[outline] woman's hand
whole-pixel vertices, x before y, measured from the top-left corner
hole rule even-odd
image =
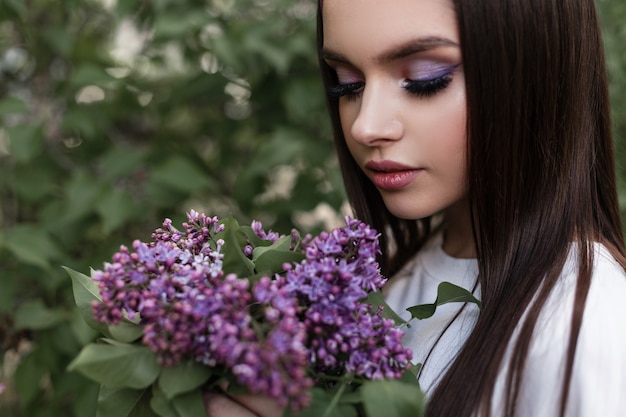
[[[207,417],[281,417],[283,413],[283,407],[279,406],[277,402],[271,398],[259,395],[250,394],[232,395],[222,392],[208,392],[204,394],[204,401]]]

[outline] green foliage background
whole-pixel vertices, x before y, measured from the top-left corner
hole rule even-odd
[[[93,416],[97,388],[78,374],[65,372],[69,362],[94,335],[74,312],[70,281],[60,265],[83,271],[100,266],[121,244],[144,238],[168,216],[178,224],[190,208],[221,216],[233,214],[243,222],[254,218],[285,234],[292,226],[313,230],[338,217],[344,200],[338,168],[335,162],[316,64],[314,33],[315,0],[0,0],[0,348],[0,382],[6,386],[0,397],[0,417]],[[599,0],[608,54],[620,179],[626,177],[626,98],[626,3],[622,0]],[[624,184],[620,193],[626,203]]]

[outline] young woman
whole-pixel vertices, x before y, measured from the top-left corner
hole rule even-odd
[[[389,249],[381,263],[391,279],[386,289],[387,299],[396,310],[435,300],[437,284],[448,280],[476,291],[483,304],[480,314],[476,307],[447,305],[423,323],[414,323],[405,339],[424,366],[419,380],[429,396],[429,416],[612,416],[625,415],[620,393],[626,392],[626,338],[620,323],[625,314],[626,285],[624,251],[616,193],[604,60],[593,0],[412,0],[376,1],[326,0],[323,5],[319,44],[324,81],[329,90],[329,105],[348,195],[357,216],[383,232]]]
[[[605,70],[594,0],[327,0],[320,2],[319,45],[320,62],[346,188],[355,215],[383,232],[384,255],[380,263],[391,278],[385,291],[388,302],[398,313],[413,305],[434,301],[438,284],[447,280],[472,290],[482,300],[482,307],[450,304],[439,308],[434,317],[411,325],[405,340],[423,367],[419,379],[428,396],[428,416],[623,416],[622,394],[626,391],[626,336],[620,323],[626,315],[626,261],[617,202]],[[263,399],[246,397],[243,405],[215,395],[206,402],[210,416],[281,415]]]

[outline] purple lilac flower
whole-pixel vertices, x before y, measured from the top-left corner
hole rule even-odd
[[[268,240],[273,243],[277,241],[281,237],[278,233],[271,231],[267,231],[263,229],[263,225],[260,221],[254,220],[251,225],[254,232],[258,237],[264,240]]]
[[[297,316],[298,307],[295,299],[286,290],[282,277],[274,280],[264,276],[253,287],[253,299],[260,307],[259,315],[257,325],[272,325],[264,338],[245,344],[244,350],[236,357],[232,357],[226,362],[232,369],[239,382],[249,387],[253,392],[265,394],[277,399],[283,407],[289,400],[293,409],[303,409],[310,400],[307,390],[313,385],[313,381],[307,374],[308,359],[309,355],[306,347],[307,329]]]
[[[377,233],[362,222],[346,218],[346,226],[312,238],[307,235],[301,241],[297,232],[293,230],[291,250],[303,250],[306,258],[302,263],[284,265],[284,274],[261,278],[252,283],[247,279],[224,273],[222,248],[226,242],[216,237],[225,228],[217,219],[191,210],[181,232],[167,219],[152,235],[153,242],[133,242],[132,251],[124,246],[103,269],[94,273],[93,278],[98,284],[102,301],[93,305],[95,318],[106,324],[118,324],[125,316],[132,320],[139,318],[143,329],[142,342],[155,352],[160,363],[171,367],[185,358],[192,358],[209,366],[224,366],[250,391],[271,396],[285,406],[289,401],[294,410],[303,409],[310,400],[307,390],[315,383],[310,373],[341,375],[347,373],[366,378],[397,378],[402,374],[412,354],[400,344],[401,332],[361,300],[370,292],[380,289],[384,283],[376,258],[380,252]],[[252,222],[252,228],[257,237],[274,242],[282,237],[276,233],[264,230],[260,222]],[[249,243],[241,248],[245,256],[251,257],[254,247]]]
[[[382,318],[379,311],[372,313],[369,305],[362,303],[362,299],[370,292],[380,289],[386,280],[381,274],[376,258],[380,252],[377,233],[361,221],[346,218],[347,226],[328,233],[324,232],[307,244],[305,250],[306,260],[294,267],[286,266],[288,287],[310,306],[302,313],[304,322],[309,330],[309,341],[312,368],[319,373],[334,373],[337,368],[367,378],[397,378],[404,372],[412,355],[411,351],[402,347],[400,332],[393,328],[393,322]]]
[[[205,301],[215,290],[214,285],[223,278],[221,249],[224,243],[221,239],[214,239],[215,235],[223,230],[216,217],[211,218],[193,211],[188,216],[188,222],[184,223],[185,232],[176,231],[168,218],[153,234],[153,242],[145,243],[137,240],[133,242],[133,252],[123,245],[119,252],[113,255],[113,263],[105,263],[103,271],[95,271],[93,278],[98,284],[102,300],[101,304],[97,302],[93,304],[95,318],[104,324],[118,325],[125,313],[132,321],[139,312],[144,328],[143,342],[155,350],[164,364],[174,364],[192,347],[190,339],[201,322],[199,319],[215,309]]]

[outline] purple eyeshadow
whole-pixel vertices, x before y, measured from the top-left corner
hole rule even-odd
[[[439,64],[429,63],[427,64],[417,65],[415,70],[409,72],[409,76],[407,78],[417,81],[427,81],[432,80],[443,77],[453,72],[459,65],[449,65],[443,66]]]

